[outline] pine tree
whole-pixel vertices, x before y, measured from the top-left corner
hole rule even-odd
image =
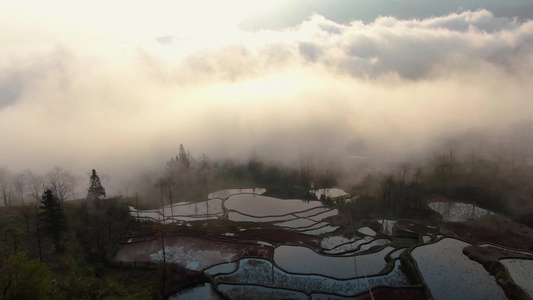
[[[57,196],[53,193],[51,189],[47,188],[42,195],[41,208],[43,210],[40,215],[44,220],[44,228],[47,233],[51,236],[55,246],[55,252],[57,253],[62,252],[63,248],[60,242],[61,242],[62,232],[67,229],[66,224],[66,218],[62,207]]]
[[[180,144],[179,153],[178,160],[179,158],[179,163],[180,167],[184,170],[189,170],[191,166],[190,167],[190,162],[189,157],[185,151],[185,150],[182,144]]]
[[[88,190],[87,199],[88,201],[93,202],[94,207],[98,209],[99,207],[100,209],[100,202],[106,198],[106,194],[105,189],[102,185],[99,177],[94,169],[92,169],[92,174],[90,178],[90,186]]]

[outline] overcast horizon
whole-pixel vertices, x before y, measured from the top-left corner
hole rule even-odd
[[[231,158],[247,159],[254,149],[260,157],[277,161],[292,162],[303,154],[330,156],[376,156],[395,159],[419,153],[446,137],[474,132],[501,132],[518,123],[532,121],[533,22],[526,15],[512,16],[531,7],[532,1],[512,1],[499,8],[493,1],[467,3],[460,9],[449,7],[420,7],[416,15],[385,6],[367,7],[368,15],[355,19],[341,13],[346,1],[339,1],[336,6],[316,6],[299,9],[302,2],[288,6],[279,1],[267,3],[236,0],[221,2],[205,0],[193,5],[184,2],[158,1],[145,4],[124,2],[75,4],[67,1],[8,1],[0,6],[0,98],[0,164],[14,171],[28,169],[43,172],[57,165],[84,175],[93,168],[116,179],[139,170],[164,167],[164,162],[177,154],[180,143],[196,156],[205,153],[214,159]]]

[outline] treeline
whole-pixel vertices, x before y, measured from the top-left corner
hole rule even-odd
[[[432,195],[442,195],[463,201],[472,202],[489,209],[507,214],[521,222],[533,227],[533,126],[529,123],[513,127],[506,134],[495,139],[494,135],[471,134],[447,140],[423,157],[410,161],[392,163],[386,168],[369,172],[363,179],[353,186],[352,194],[359,195],[373,211],[384,211],[393,212],[397,215],[407,217],[429,213],[424,207],[425,200]]]
[[[390,162],[384,167],[382,161],[367,159],[363,165],[345,164],[341,167],[313,166],[311,158],[301,159],[298,165],[284,165],[265,162],[253,154],[245,163],[231,160],[212,161],[204,154],[196,157],[181,145],[178,154],[169,160],[159,176],[150,180],[153,184],[149,188],[153,191],[142,193],[152,199],[164,199],[163,204],[180,201],[196,201],[205,199],[210,192],[226,188],[253,187],[265,187],[269,195],[284,198],[313,199],[308,190],[340,186],[357,198],[359,213],[373,212],[400,217],[425,217],[432,214],[424,202],[432,195],[443,195],[464,201],[473,202],[483,207],[508,214],[529,224],[533,210],[533,137],[530,133],[533,128],[528,122],[512,128],[506,135],[496,137],[490,134],[473,133],[449,139],[422,156],[409,161]],[[153,206],[161,206],[161,201],[154,201]]]
[[[253,155],[245,162],[238,162],[230,159],[214,162],[204,153],[195,158],[192,153],[186,151],[183,145],[180,145],[178,154],[167,162],[164,169],[157,178],[150,179],[156,189],[152,191],[150,198],[159,199],[161,193],[166,203],[184,201],[197,201],[207,199],[208,194],[218,190],[230,188],[262,187],[267,189],[268,195],[284,198],[312,199],[309,189],[327,188],[335,186],[339,174],[330,170],[324,171],[318,170],[312,167],[310,160],[302,160],[298,167],[263,162],[259,157]]]
[[[128,203],[119,197],[106,198],[106,193],[95,170],[93,170],[86,196],[83,200],[69,201],[62,201],[48,181],[43,183],[43,192],[37,202],[34,198],[22,205],[1,208],[0,229],[0,291],[2,299],[96,299],[113,295],[121,295],[127,298],[128,292],[116,290],[121,288],[120,283],[110,282],[106,277],[106,266],[113,254],[114,249],[123,236],[124,232],[134,224],[129,212]],[[149,290],[145,295],[153,295],[157,284],[157,278],[148,286]]]
[[[76,198],[76,192],[82,181],[82,176],[74,174],[70,171],[58,166],[51,169],[45,174],[39,174],[30,170],[26,170],[21,172],[13,173],[9,170],[7,166],[0,166],[0,203],[4,206],[9,206],[24,205],[31,203],[39,202],[46,187],[50,188],[59,199],[60,202]]]

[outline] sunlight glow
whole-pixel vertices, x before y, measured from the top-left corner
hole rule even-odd
[[[73,41],[87,43],[98,41],[111,41],[118,42],[127,40],[151,39],[168,35],[182,37],[215,36],[227,31],[236,29],[239,23],[244,19],[258,12],[271,9],[282,1],[251,1],[239,0],[217,1],[212,0],[184,1],[180,0],[176,1],[163,0],[149,1],[105,1],[99,0],[87,2],[75,2],[63,0],[42,1],[28,0],[16,1],[8,0],[3,3],[0,12],[0,27],[5,28],[16,28],[16,30],[3,30],[0,34],[0,43],[5,44],[34,44],[53,43],[64,41]]]

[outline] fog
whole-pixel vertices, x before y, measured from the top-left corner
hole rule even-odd
[[[169,36],[88,46],[65,41],[37,47],[9,46],[0,49],[0,164],[15,170],[31,169],[41,173],[58,164],[79,174],[86,174],[93,168],[108,175],[116,184],[144,169],[162,170],[167,160],[177,154],[180,143],[195,155],[205,153],[213,160],[228,158],[246,160],[254,151],[261,159],[290,163],[302,156],[331,157],[361,156],[384,160],[406,159],[431,148],[444,138],[473,131],[502,132],[518,122],[530,120],[533,113],[530,99],[533,61],[533,22],[496,17],[488,10],[462,12],[417,20],[400,20],[393,17],[380,17],[371,22],[336,23],[316,14],[302,23],[290,28],[252,32],[236,31],[231,34],[184,38]]]

